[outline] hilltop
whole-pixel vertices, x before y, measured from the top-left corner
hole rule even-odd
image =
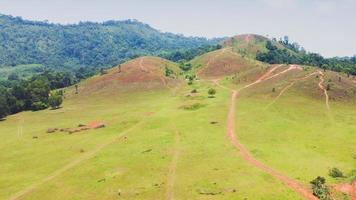
[[[132,90],[134,89],[143,90],[141,89],[150,90],[164,88],[176,85],[180,82],[178,75],[180,74],[181,70],[176,63],[157,57],[140,57],[126,62],[104,72],[100,75],[95,76],[83,82],[79,86],[79,92],[82,94],[102,93],[104,92],[113,94],[117,92],[121,92],[128,89]],[[75,93],[74,89],[71,93]]]

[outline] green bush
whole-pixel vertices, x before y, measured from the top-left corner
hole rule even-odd
[[[343,177],[343,173],[337,168],[333,167],[335,168],[330,169],[329,172],[329,176],[334,177],[332,178],[336,178]]]
[[[53,109],[58,109],[62,103],[63,102],[63,98],[61,94],[60,96],[60,93],[56,92],[58,93],[55,93],[51,94],[48,100],[49,102],[49,106]]]
[[[313,195],[317,197],[321,200],[331,200],[329,189],[325,184],[326,182],[324,177],[322,177],[318,176],[318,177],[310,182],[312,186],[313,194]]]
[[[198,110],[200,108],[204,107],[204,105],[199,103],[193,103],[195,104],[184,105],[180,107],[181,109],[193,111],[194,110]]]
[[[210,96],[214,96],[216,94],[216,90],[214,88],[210,88],[208,91],[208,93]]]
[[[36,102],[32,103],[32,107],[31,105],[32,111],[37,111],[42,110],[48,108],[48,105],[42,102]]]
[[[198,93],[197,89],[194,89],[190,92],[193,93]]]

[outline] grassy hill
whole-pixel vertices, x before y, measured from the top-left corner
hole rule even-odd
[[[315,199],[309,182],[318,176],[324,176],[333,197],[339,200],[349,198],[333,187],[355,181],[356,129],[354,122],[356,118],[356,83],[354,78],[338,73],[311,67],[294,65],[271,65],[254,60],[251,56],[242,55],[228,45],[224,48],[199,56],[191,61],[192,71],[182,72],[178,64],[156,57],[139,57],[80,83],[77,94],[74,86],[66,89],[64,103],[61,109],[19,113],[8,117],[0,123],[0,161],[5,164],[0,165],[0,199],[126,199],[279,199]],[[328,175],[333,166],[345,173],[342,178],[333,178]],[[105,129],[87,129],[85,125],[105,123]],[[199,77],[187,85],[186,75],[195,74]],[[212,87],[218,92],[212,96],[207,93]]]
[[[283,45],[266,37],[260,35],[252,34],[241,34],[243,35],[238,35],[230,38],[222,42],[223,47],[231,47],[234,51],[243,56],[245,56],[249,58],[256,59],[256,56],[259,52],[264,53],[268,52],[268,50],[266,47],[267,42],[269,41],[279,49],[286,49]],[[289,50],[287,50],[291,53],[295,54],[296,53]]]

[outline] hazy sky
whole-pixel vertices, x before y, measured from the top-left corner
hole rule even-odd
[[[121,0],[0,0],[0,13],[21,16],[26,19],[45,20],[62,23],[75,23],[79,21],[103,21],[113,19],[117,20],[130,19],[135,19],[149,24],[155,28],[165,32],[181,33],[188,36],[222,37],[245,33],[254,33],[276,37],[287,35],[293,40],[304,46],[307,50],[320,53],[325,56],[350,56],[356,54],[356,0],[213,0],[131,0],[127,1]]]

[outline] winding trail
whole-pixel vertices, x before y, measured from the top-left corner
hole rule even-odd
[[[262,80],[267,80],[272,79],[283,74],[288,72],[292,70],[297,70],[295,69],[300,70],[301,70],[303,69],[296,65],[291,65],[289,68],[278,73],[274,74],[274,75],[264,79]],[[279,66],[281,66],[280,64]]]
[[[173,200],[174,198],[174,186],[176,170],[179,156],[180,152],[179,150],[180,138],[180,134],[181,133],[177,132],[175,138],[175,142],[173,152],[172,160],[169,167],[167,183],[166,198],[166,200]]]
[[[264,80],[276,70],[283,65],[278,65],[273,67],[260,77],[254,82],[245,86],[244,87],[239,90],[242,90],[248,88],[261,82]],[[279,75],[281,73],[280,71]],[[275,74],[274,76],[276,77]]]
[[[8,200],[17,200],[32,192],[39,187],[44,184],[56,178],[65,172],[77,166],[82,162],[87,160],[93,157],[100,151],[106,147],[120,140],[125,137],[128,133],[140,125],[143,124],[145,120],[142,120],[142,121],[124,131],[123,133],[118,136],[95,147],[95,149],[91,151],[86,153],[82,156],[76,159],[75,159],[62,167],[56,170],[48,176],[41,180],[27,187],[21,191],[20,191],[8,198]]]
[[[310,74],[309,74],[306,76],[302,78],[298,79],[296,79],[287,86],[281,90],[281,91],[277,97],[269,104],[267,105],[265,109],[267,109],[278,101],[279,98],[290,88],[298,81],[304,80],[318,73],[319,72],[314,72]]]
[[[327,90],[324,86],[325,85],[323,85],[325,81],[324,76],[325,76],[323,72],[322,71],[318,71],[319,75],[320,81],[318,85],[320,89],[324,92],[325,98],[325,103],[328,110],[330,111],[329,98],[329,96]]]
[[[245,161],[246,161],[252,165],[265,172],[278,179],[290,188],[299,194],[304,198],[308,200],[319,200],[313,194],[302,185],[296,181],[271,168],[257,160],[253,158],[252,154],[242,145],[236,137],[235,131],[235,117],[236,103],[236,99],[240,91],[244,89],[248,88],[265,80],[268,80],[284,73],[284,71],[274,75],[268,78],[267,77],[280,66],[276,66],[263,75],[254,82],[244,87],[238,91],[236,90],[231,90],[232,93],[231,98],[228,115],[227,122],[227,136],[230,141],[235,148],[239,150],[241,154]]]

